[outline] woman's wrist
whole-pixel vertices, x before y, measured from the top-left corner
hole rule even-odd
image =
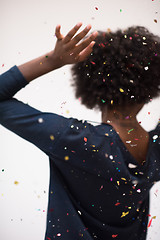
[[[52,51],[47,53],[37,58],[27,62],[19,66],[18,67],[21,72],[27,81],[30,82],[35,79],[45,74],[50,72],[63,66],[62,61],[61,63],[60,59],[61,58],[57,59],[54,54],[54,50]]]

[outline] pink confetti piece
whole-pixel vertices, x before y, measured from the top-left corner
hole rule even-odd
[[[114,234],[113,233],[112,238],[116,238],[118,235],[119,234]]]
[[[57,236],[61,236],[61,233],[58,233]]]
[[[92,61],[91,62],[94,66],[96,63]]]

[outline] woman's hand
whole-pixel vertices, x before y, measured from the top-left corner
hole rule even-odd
[[[57,63],[59,67],[63,66],[67,64],[71,64],[75,63],[80,62],[86,59],[88,55],[92,52],[92,47],[94,46],[95,42],[93,41],[99,33],[95,32],[90,35],[90,36],[84,39],[84,38],[90,30],[91,29],[91,25],[87,25],[87,27],[79,33],[80,34],[75,35],[76,33],[82,25],[82,23],[79,23],[75,25],[73,29],[71,29],[65,37],[61,34],[60,30],[61,26],[59,25],[56,27],[55,34],[57,38],[57,41],[52,55],[53,61]]]
[[[64,37],[63,36],[60,31],[60,25],[57,26],[56,29],[55,33],[57,38],[57,41],[54,50],[44,55],[18,66],[19,69],[27,81],[30,82],[35,79],[47,73],[63,66],[67,64],[71,64],[79,62],[85,60],[86,57],[91,53],[92,49],[93,46],[95,42],[93,41],[96,37],[98,34],[98,32],[95,32],[85,39],[83,39],[89,31],[91,29],[91,25],[88,25],[85,29],[75,36],[76,33],[81,26],[83,24],[79,23]]]

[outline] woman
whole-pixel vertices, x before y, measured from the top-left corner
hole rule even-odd
[[[60,31],[60,25],[56,27],[57,42],[54,50],[38,58],[19,66],[15,66],[0,76],[0,123],[5,127],[34,144],[47,154],[50,160],[50,175],[49,198],[47,220],[46,240],[57,239],[74,240],[83,239],[88,240],[97,239],[101,240],[112,239],[142,240],[146,239],[149,208],[149,191],[155,182],[160,180],[160,151],[159,144],[160,124],[151,132],[146,132],[137,121],[136,116],[145,103],[159,95],[160,75],[159,67],[160,57],[160,39],[141,27],[133,27],[124,31],[110,32],[94,32],[89,37],[85,37],[91,28],[89,24],[85,29],[75,36],[82,24],[78,23],[64,38]],[[67,64],[74,64],[72,68],[74,84],[76,91],[76,98],[81,97],[82,104],[90,108],[99,108],[102,113],[102,123],[96,126],[89,123],[72,118],[67,118],[51,113],[43,113],[13,98],[14,94],[33,80],[42,75],[61,67]]]

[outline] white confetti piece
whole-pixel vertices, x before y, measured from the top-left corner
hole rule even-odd
[[[158,138],[158,135],[154,135],[153,138],[154,140]]]
[[[44,122],[43,121],[43,118],[39,118],[38,121],[40,123]]]
[[[136,168],[138,166],[131,163],[129,163],[128,166],[130,168]]]

